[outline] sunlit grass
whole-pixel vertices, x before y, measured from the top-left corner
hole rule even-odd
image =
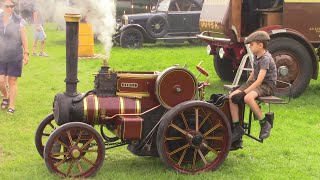
[[[106,151],[106,156],[104,164],[94,179],[320,179],[320,112],[319,107],[320,81],[312,81],[304,94],[287,105],[272,105],[272,110],[275,114],[275,121],[271,136],[262,144],[248,138],[244,139],[244,149],[230,152],[224,164],[216,171],[193,176],[189,175],[183,175],[167,169],[159,158],[139,157],[133,155],[124,147]],[[23,69],[23,77],[19,79],[19,90],[16,105],[16,112],[12,117],[4,111],[0,111],[0,179],[60,179],[48,171],[43,160],[39,155],[34,144],[34,137],[37,126],[52,110],[52,104],[55,93],[65,91],[65,48],[64,44],[65,32],[56,30],[56,25],[46,26],[48,37],[46,52],[51,56],[46,58],[30,56],[30,63]],[[155,45],[147,45],[138,50],[131,50],[114,47],[109,62],[112,69],[118,71],[161,71],[175,64],[186,65],[191,72],[198,74],[195,67],[200,61],[204,61],[202,66],[206,68],[210,74],[210,81],[211,85],[207,90],[206,98],[212,93],[227,93],[222,89],[224,82],[220,81],[214,71],[211,56],[206,55],[206,47],[185,45],[172,45],[166,46],[162,42]],[[78,91],[84,92],[93,88],[93,73],[97,72],[102,60],[79,60]],[[103,53],[101,44],[96,44],[96,53]],[[254,122],[255,134],[259,132],[258,123]],[[32,35],[31,30],[29,34],[31,48]],[[267,111],[267,106],[263,106],[263,110]],[[201,76],[201,81],[205,78]]]

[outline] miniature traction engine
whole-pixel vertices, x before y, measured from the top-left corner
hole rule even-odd
[[[101,167],[105,158],[105,151],[119,146],[128,145],[128,150],[139,156],[149,156],[160,157],[166,166],[179,172],[195,174],[204,171],[215,170],[221,165],[227,156],[230,148],[236,149],[240,147],[231,147],[230,111],[227,98],[220,98],[219,103],[214,105],[211,101],[204,101],[204,88],[209,84],[205,82],[198,82],[195,76],[184,67],[176,66],[170,67],[161,72],[112,72],[105,61],[98,73],[95,74],[94,89],[84,93],[77,93],[78,45],[79,15],[66,14],[66,23],[66,91],[55,96],[53,106],[53,113],[48,115],[40,124],[36,132],[35,143],[39,154],[44,158],[46,165],[51,172],[64,177],[89,177],[94,175]],[[208,76],[208,74],[199,64],[197,68],[203,75]],[[240,108],[240,114],[244,114],[244,108]],[[100,127],[100,133],[96,130]]]

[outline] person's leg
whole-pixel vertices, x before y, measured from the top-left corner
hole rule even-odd
[[[241,92],[240,90],[236,90],[230,94],[229,97],[229,104],[232,120],[233,123],[239,122],[239,109],[238,104],[234,104],[231,99],[233,95],[237,94],[237,93]]]
[[[244,99],[245,102],[250,108],[259,120],[262,119],[263,119],[263,114],[259,106],[256,102],[255,99],[259,96],[257,92],[256,91],[252,91],[246,95]]]
[[[17,87],[18,89],[17,81],[18,77],[21,77],[22,72],[22,68],[23,62],[21,61],[16,61],[14,62],[8,63],[8,70],[7,75],[8,75],[9,93],[9,101],[10,99],[9,107],[7,112],[12,113],[14,113],[16,97],[17,95]]]
[[[229,103],[230,111],[232,119],[233,124],[232,127],[232,140],[230,141],[234,142],[238,140],[243,136],[245,132],[242,126],[240,125],[239,120],[240,120],[239,115],[239,108],[238,104],[233,103],[232,100],[232,96],[242,91],[240,90],[236,90],[230,94],[229,97]]]
[[[37,47],[38,39],[35,38],[34,40],[32,52],[34,53],[31,55],[37,55]]]
[[[9,76],[8,78],[9,88],[10,86],[9,91],[9,100],[10,98],[9,108],[13,109],[14,111],[15,107],[15,103],[17,92],[17,77],[13,77]]]
[[[262,112],[260,108],[256,102],[255,99],[259,96],[259,92],[261,92],[261,88],[257,88],[257,90],[255,90],[247,94],[244,99],[246,103],[250,107],[253,112],[257,117],[259,120],[259,124],[260,122],[261,129],[259,137],[260,139],[264,139],[269,137],[270,135],[271,128],[272,128],[270,123],[267,121]]]
[[[40,53],[44,53],[45,39],[41,41],[40,48]]]
[[[44,52],[45,42],[47,37],[45,31],[44,33],[44,29],[45,28],[41,27],[41,31],[39,33],[39,38],[41,42],[40,47],[40,51],[39,56],[42,56],[47,57],[48,55]]]
[[[8,99],[7,82],[7,72],[8,68],[7,63],[4,63],[0,64],[0,90],[2,94],[4,99]]]
[[[39,56],[47,57],[48,55],[48,54],[44,52],[45,40],[45,39],[41,41],[40,50]]]
[[[0,75],[0,90],[6,100],[7,99],[10,97],[8,97],[7,86],[6,88],[7,85],[6,80],[6,76],[4,75]]]

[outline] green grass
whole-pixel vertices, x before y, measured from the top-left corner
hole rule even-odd
[[[248,138],[244,139],[244,149],[230,152],[226,160],[216,172],[203,173],[195,176],[181,174],[168,170],[162,163],[159,158],[139,157],[133,155],[123,147],[106,151],[106,157],[102,167],[93,179],[320,179],[320,111],[319,106],[320,80],[312,82],[304,94],[287,105],[275,105],[271,107],[275,114],[275,122],[271,137],[262,144]],[[23,77],[19,79],[19,90],[16,105],[16,112],[12,117],[4,111],[0,111],[0,179],[60,179],[49,172],[44,161],[37,153],[34,143],[34,136],[37,126],[45,116],[51,112],[54,94],[65,91],[65,48],[64,43],[65,35],[64,31],[56,31],[56,26],[52,25],[47,27],[48,41],[46,48],[50,58],[30,57],[30,61],[23,71]],[[195,66],[200,61],[204,61],[203,66],[209,71],[211,86],[207,90],[207,97],[212,93],[219,93],[224,92],[222,86],[226,83],[219,80],[213,68],[211,56],[206,55],[206,48],[186,45],[171,45],[167,47],[162,43],[154,45],[147,45],[143,49],[135,50],[122,49],[117,47],[113,49],[109,63],[113,70],[160,71],[174,64],[187,65],[190,70],[197,75]],[[102,60],[79,60],[79,78],[78,91],[83,92],[93,88],[93,75],[99,68]],[[101,44],[96,44],[96,53],[103,53]],[[30,29],[29,34],[29,41],[32,42],[32,34]],[[267,110],[267,106],[263,106],[263,110]],[[260,130],[255,128],[255,134]]]

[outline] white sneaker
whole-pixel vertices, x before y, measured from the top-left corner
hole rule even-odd
[[[46,52],[41,52],[40,51],[39,56],[46,57],[48,57],[48,54],[44,53]]]

